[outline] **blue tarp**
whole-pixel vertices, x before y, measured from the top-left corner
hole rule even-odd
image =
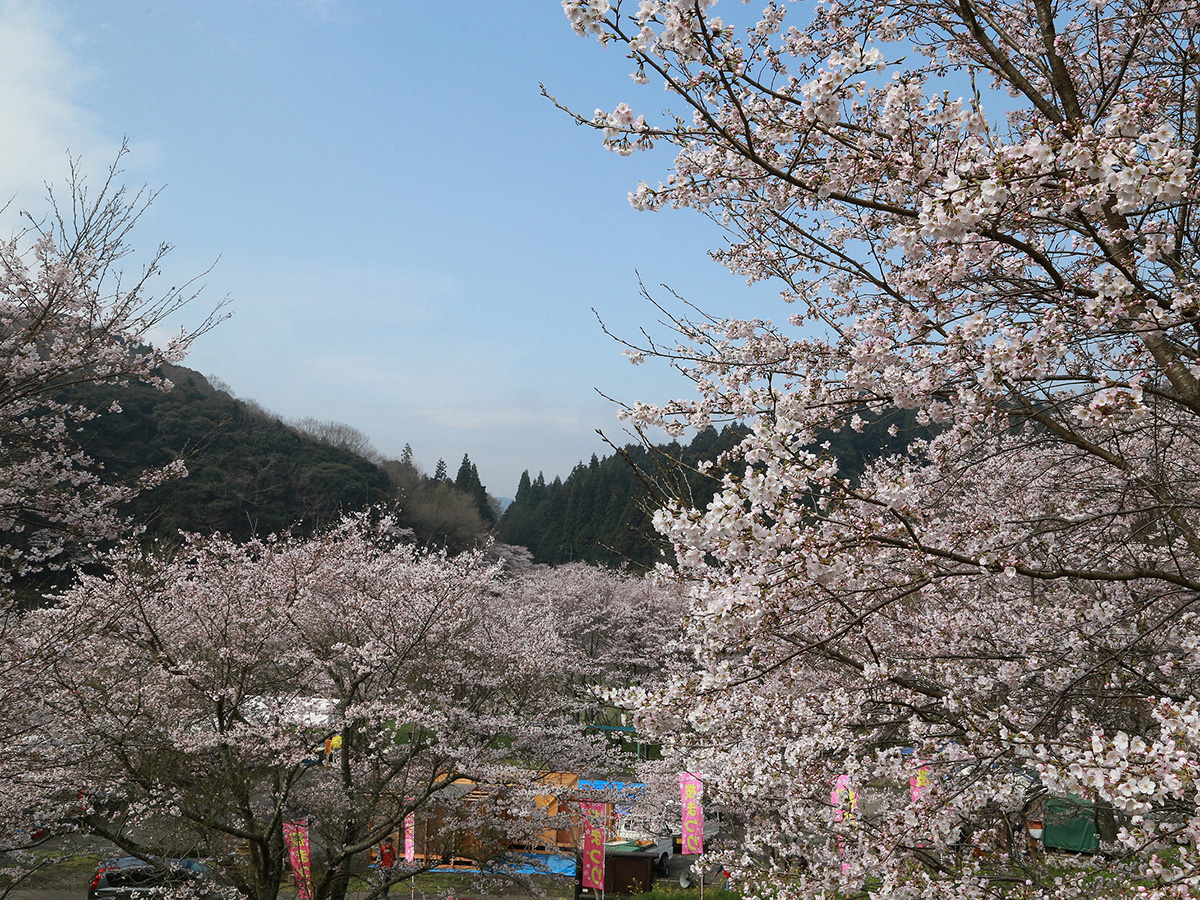
[[[574,856],[561,854],[528,852],[510,854],[498,860],[495,868],[522,874],[553,874],[574,877],[576,873],[576,862]],[[438,867],[431,870],[435,872],[479,872],[479,869],[466,869],[459,867]]]

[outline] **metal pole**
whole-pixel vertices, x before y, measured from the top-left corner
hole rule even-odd
[[[699,900],[703,900],[704,894],[704,873],[703,854],[701,854],[698,865],[699,871]]]

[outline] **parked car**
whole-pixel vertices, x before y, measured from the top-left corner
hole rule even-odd
[[[108,858],[100,863],[88,889],[88,900],[146,900],[163,894],[166,889],[173,889],[202,882],[212,882],[212,872],[208,867],[198,861],[186,858],[166,859],[159,862],[150,862],[137,857]]]

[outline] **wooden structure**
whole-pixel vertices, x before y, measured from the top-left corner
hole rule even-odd
[[[606,896],[628,896],[647,892],[652,888],[654,879],[654,867],[657,857],[655,853],[633,852],[605,853],[604,892]],[[590,888],[583,887],[581,875],[577,874],[575,879],[574,900],[599,900],[598,892]],[[583,870],[577,857],[577,873]]]
[[[506,852],[520,853],[541,852],[573,854],[581,844],[582,824],[576,803],[580,796],[578,774],[569,772],[548,772],[538,777],[547,789],[534,797],[535,810],[549,818],[566,818],[567,822],[534,834],[528,843],[513,844],[508,841],[503,828],[460,830],[444,816],[426,813],[415,816],[414,831],[415,861],[421,865],[433,864],[440,869],[476,869],[480,859],[488,859]],[[468,806],[487,804],[492,791],[488,786],[459,778],[449,790],[461,790],[460,800]],[[395,862],[403,864],[405,840],[401,830],[390,834],[383,844],[371,850],[371,863],[378,865],[389,852],[387,845],[396,848]]]

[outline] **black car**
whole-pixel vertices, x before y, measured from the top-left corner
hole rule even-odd
[[[162,895],[166,889],[175,889],[199,882],[212,880],[212,872],[201,863],[188,858],[168,859],[157,862],[149,862],[137,857],[113,857],[101,862],[90,884],[88,891],[88,900],[149,900],[153,897]]]

